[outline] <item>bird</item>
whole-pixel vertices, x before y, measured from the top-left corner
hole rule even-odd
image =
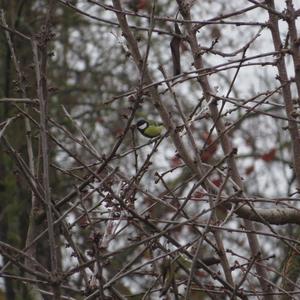
[[[139,132],[144,136],[148,138],[154,138],[160,136],[162,132],[164,127],[162,123],[158,123],[151,121],[147,121],[143,119],[140,119],[136,124],[136,126]]]

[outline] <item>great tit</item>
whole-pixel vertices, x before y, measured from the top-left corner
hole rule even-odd
[[[137,122],[136,126],[140,133],[144,136],[150,138],[152,138],[160,136],[162,132],[164,127],[163,126],[161,123],[156,123],[152,121],[147,121],[143,119],[142,119]]]

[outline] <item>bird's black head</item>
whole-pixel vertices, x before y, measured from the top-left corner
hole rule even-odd
[[[143,130],[148,127],[149,123],[148,125],[148,122],[142,119],[140,121],[139,119],[137,123],[136,124],[137,128]]]

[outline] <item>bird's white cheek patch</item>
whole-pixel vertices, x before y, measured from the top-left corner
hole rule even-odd
[[[143,124],[138,127],[142,130],[143,130],[147,128],[147,124]]]

